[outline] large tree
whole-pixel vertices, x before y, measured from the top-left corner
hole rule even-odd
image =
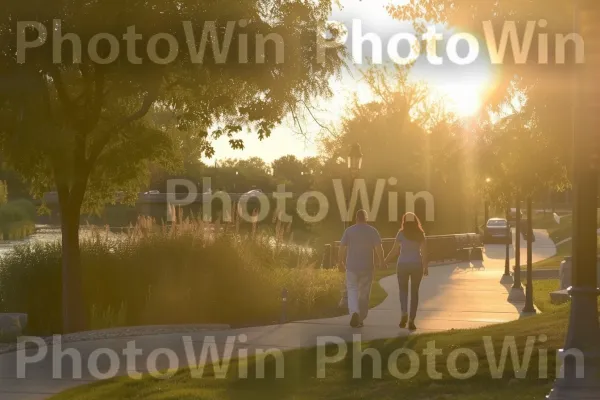
[[[272,165],[273,171],[273,176],[277,184],[282,184],[291,185],[301,180],[304,169],[303,163],[293,155],[286,155],[273,161]]]
[[[551,138],[540,129],[534,116],[528,115],[524,110],[505,117],[494,123],[482,123],[479,131],[478,154],[479,158],[478,163],[479,181],[489,178],[490,182],[481,186],[492,203],[498,206],[505,207],[513,203],[518,196],[521,200],[543,193],[549,187],[563,190],[570,185],[567,176],[567,169],[558,155],[551,148]]]
[[[172,129],[204,140],[200,150],[207,155],[212,155],[211,139],[228,134],[232,147],[244,146],[237,135],[245,126],[261,138],[267,137],[284,116],[315,96],[329,95],[328,80],[341,68],[343,48],[332,49],[319,58],[318,43],[331,10],[331,1],[271,0],[218,1],[162,0],[84,1],[80,0],[20,0],[3,4],[0,17],[0,145],[4,159],[26,179],[38,195],[49,190],[58,191],[62,228],[64,332],[86,329],[87,310],[84,299],[79,243],[79,217],[82,209],[95,209],[113,200],[116,191],[125,191],[131,200],[148,176],[148,161],[170,165],[179,147]],[[129,48],[120,40],[121,51],[113,52],[106,35],[110,34],[119,40],[126,34],[132,35],[131,28],[142,37]],[[45,44],[25,50],[18,48],[19,35],[29,42],[45,40]],[[70,39],[61,43],[60,34],[75,34],[82,42],[81,55]],[[23,31],[21,21],[38,21],[41,25]],[[264,52],[256,51],[262,38],[271,38],[264,47]],[[170,37],[178,44],[178,56],[170,60],[174,46]],[[150,118],[163,113],[171,114],[172,118]],[[88,52],[88,46],[97,49],[97,56]],[[207,42],[203,56],[202,38]],[[97,40],[100,32],[105,39]]]
[[[545,149],[561,159],[564,164],[570,167],[572,151],[571,135],[572,127],[572,89],[574,65],[581,54],[582,45],[576,40],[567,40],[565,46],[556,35],[570,35],[575,33],[572,2],[559,0],[414,0],[409,0],[406,4],[389,6],[388,11],[396,19],[413,21],[417,27],[422,29],[427,22],[443,23],[475,33],[485,41],[480,62],[488,62],[496,79],[489,83],[486,101],[494,110],[506,113],[516,98],[527,99],[522,105],[526,114],[534,117],[538,129],[550,138]],[[495,49],[502,49],[503,34],[507,34],[504,57],[493,57],[502,54]],[[565,48],[565,61],[561,63],[560,52],[554,51],[558,48]],[[490,54],[494,63],[489,63],[484,55]],[[547,54],[547,60],[540,56],[540,51]],[[538,34],[547,34],[545,40]],[[576,36],[566,36],[572,39]]]
[[[576,35],[573,2],[557,0],[501,0],[410,0],[406,4],[389,7],[390,14],[399,20],[412,20],[419,29],[429,22],[443,23],[475,33],[485,41],[481,54],[490,54],[491,63],[483,55],[479,62],[487,63],[496,79],[489,83],[486,100],[487,106],[501,117],[510,116],[499,123],[498,127],[482,126],[481,131],[487,132],[487,136],[481,138],[482,152],[491,154],[483,163],[483,169],[490,169],[493,151],[499,154],[495,175],[499,178],[490,185],[492,199],[504,204],[518,193],[524,196],[544,190],[561,191],[570,186],[570,170],[573,163],[572,131],[573,123],[573,86],[576,64],[581,62],[583,43]],[[564,49],[564,63],[559,57]],[[514,163],[510,169],[505,163]]]
[[[351,145],[358,142],[361,146],[363,155],[363,166],[359,178],[364,178],[372,193],[377,179],[396,178],[397,183],[388,185],[387,189],[399,193],[399,207],[403,210],[405,194],[426,191],[434,196],[436,210],[433,223],[427,225],[434,230],[460,232],[464,227],[465,219],[461,212],[465,208],[466,184],[471,179],[469,167],[475,168],[473,148],[475,144],[466,130],[455,118],[436,103],[432,103],[432,99],[425,85],[408,81],[408,71],[403,68],[388,69],[372,68],[365,73],[364,77],[373,95],[372,101],[365,103],[355,100],[343,122],[339,135],[326,138],[323,142],[322,155],[326,160],[326,171],[337,173],[334,178],[350,177],[345,161]],[[381,209],[387,216],[386,195]],[[397,229],[397,221],[389,225]]]

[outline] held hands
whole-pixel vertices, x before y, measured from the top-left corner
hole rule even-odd
[[[380,268],[385,270],[389,268],[391,264],[394,264],[386,257],[380,261]]]

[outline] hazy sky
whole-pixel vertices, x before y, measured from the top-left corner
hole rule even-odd
[[[420,58],[411,72],[411,79],[427,81],[435,96],[442,96],[448,100],[448,108],[461,114],[468,114],[478,103],[484,89],[491,78],[491,73],[486,60],[479,59],[472,65],[459,67],[446,65],[435,67],[428,64],[424,58]],[[290,123],[276,129],[270,138],[260,141],[252,134],[243,135],[245,150],[232,150],[225,138],[214,143],[216,151],[215,159],[232,158],[245,158],[257,155],[268,162],[287,154],[293,154],[300,158],[316,155],[318,147],[318,133],[320,129],[316,124],[308,125],[304,137],[295,133]],[[350,35],[346,45],[351,50],[353,21],[361,21],[363,35],[373,32],[381,38],[383,46],[384,62],[386,58],[387,39],[397,33],[413,33],[411,23],[392,19],[384,8],[391,0],[342,0],[343,9],[335,8],[331,19],[343,23],[348,27]],[[318,107],[328,111],[318,115],[319,120],[324,122],[337,121],[343,113],[345,106],[353,94],[358,91],[360,100],[368,100],[369,94],[364,84],[358,81],[360,68],[366,68],[366,63],[361,66],[350,60],[349,64],[353,72],[344,74],[340,80],[332,81],[334,97],[326,101],[321,101]],[[372,48],[368,43],[363,48],[363,57],[371,57]],[[408,54],[408,43],[402,43],[399,47],[400,54],[404,55]],[[467,54],[467,44],[462,49],[460,43],[457,50],[461,56]],[[205,160],[210,163],[215,160]],[[397,0],[393,3],[403,2]]]

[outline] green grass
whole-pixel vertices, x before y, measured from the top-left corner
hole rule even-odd
[[[556,350],[563,346],[569,308],[562,306],[547,313],[505,324],[479,329],[420,335],[363,343],[363,347],[375,349],[381,356],[383,363],[381,378],[375,378],[373,364],[369,356],[356,361],[351,348],[341,362],[326,365],[325,378],[316,378],[316,369],[318,354],[316,349],[304,349],[286,353],[284,359],[284,378],[276,379],[274,375],[274,359],[267,359],[264,379],[254,379],[256,365],[252,359],[249,363],[249,379],[238,379],[238,364],[235,360],[230,365],[226,379],[215,379],[210,368],[205,372],[204,379],[192,379],[188,371],[182,370],[169,380],[158,380],[148,377],[138,381],[121,378],[71,390],[50,398],[54,400],[124,400],[133,399],[160,400],[241,399],[245,400],[286,399],[302,400],[323,399],[351,399],[380,400],[404,398],[419,400],[459,400],[543,400],[550,390],[556,369]],[[524,379],[516,379],[512,364],[509,360],[504,372],[499,379],[492,378],[490,372],[490,359],[484,345],[484,337],[489,337],[498,358],[505,338],[515,337],[521,357],[527,337],[537,338],[541,334],[547,335],[547,342],[538,346],[548,350],[548,376],[540,378],[539,352],[534,350]],[[389,372],[387,361],[393,352],[400,348],[411,349],[419,354],[419,367],[415,376],[410,379],[399,379]],[[479,367],[473,377],[463,380],[452,377],[447,366],[448,354],[459,347],[473,351],[478,361]],[[422,352],[431,343],[444,354],[429,364]],[[402,356],[397,363],[399,372],[406,373],[410,365],[407,356]],[[458,358],[457,369],[463,372],[467,370],[469,360],[464,355]],[[428,366],[443,374],[440,380],[434,380],[427,374]],[[362,367],[362,378],[353,378],[354,362]],[[334,354],[332,348],[327,354]]]
[[[325,379],[316,379],[317,349],[305,349],[284,353],[284,378],[275,380],[273,363],[266,362],[265,379],[252,378],[256,365],[252,358],[249,363],[249,379],[238,379],[238,361],[232,361],[226,380],[215,379],[210,368],[201,380],[191,378],[188,370],[181,371],[168,381],[161,381],[148,377],[138,381],[120,378],[74,389],[55,396],[50,400],[130,400],[137,399],[160,400],[241,399],[246,400],[261,399],[292,399],[303,400],[327,398],[336,399],[357,399],[372,400],[406,398],[421,400],[465,399],[470,400],[542,400],[551,388],[556,362],[555,351],[563,346],[569,308],[567,304],[553,306],[549,300],[549,293],[558,288],[558,280],[535,281],[534,294],[536,305],[544,314],[509,323],[472,330],[452,331],[444,333],[429,334],[363,343],[363,348],[376,349],[384,361],[389,359],[391,353],[400,348],[410,349],[422,354],[428,343],[435,343],[436,348],[441,349],[444,355],[435,359],[435,370],[442,373],[442,379],[433,381],[427,374],[427,359],[421,354],[418,372],[414,378],[405,380],[392,376],[384,362],[382,378],[374,378],[373,364],[366,356],[361,363],[363,373],[361,378],[352,378],[354,358],[351,347],[343,361],[327,366]],[[514,337],[519,347],[519,356],[523,354],[524,343],[528,337],[539,337],[540,333],[549,337],[543,348],[548,350],[548,378],[539,378],[538,351],[533,351],[526,377],[517,380],[510,360],[501,379],[491,379],[490,374],[490,362],[483,343],[484,337],[490,337],[497,357],[506,338]],[[476,355],[480,369],[471,379],[457,380],[450,375],[446,362],[448,354],[459,347],[472,350]],[[393,273],[393,268],[377,271],[376,280]],[[461,356],[457,364],[458,371],[466,371],[466,357]],[[399,371],[406,372],[409,366],[407,358],[400,358]]]
[[[556,224],[556,223],[551,215],[539,215],[535,222],[535,228],[547,230],[551,239],[556,243],[572,237],[572,216],[570,215],[563,217],[560,224]],[[558,269],[564,257],[572,255],[572,241],[568,241],[557,246],[557,254],[550,258],[534,263],[533,267],[539,269]],[[598,227],[600,227],[600,212],[599,210]],[[600,247],[600,236],[598,242]]]
[[[536,215],[534,219],[534,229],[546,229],[551,239],[556,243],[557,243],[572,236],[572,216],[568,215],[561,218],[561,223],[557,224],[552,215],[549,213],[545,215],[541,214]]]
[[[566,216],[561,219],[561,224],[556,224],[548,229],[549,236],[556,244],[568,238],[572,237],[572,216]]]
[[[534,263],[533,266],[534,269],[558,269],[565,256],[570,256],[572,251],[572,242],[570,241],[557,246],[556,255],[547,259]]]
[[[549,230],[555,228],[553,227],[560,226],[556,222],[551,212],[547,212],[545,215],[542,213],[535,214],[533,220],[533,225],[534,229],[545,229]]]
[[[568,238],[572,237],[572,215],[567,215],[561,218],[561,223],[557,224],[552,215],[548,214],[544,216],[543,214],[538,214],[534,220],[534,228],[539,229],[546,229],[548,232],[551,239],[556,243],[558,243]],[[600,229],[600,210],[598,210],[597,225]]]
[[[571,256],[572,252],[572,241],[568,241],[557,246],[557,251],[556,255],[550,258],[534,263],[533,266],[534,269],[558,269],[565,256]],[[597,240],[598,244],[598,248],[600,249],[600,235]]]
[[[542,312],[549,312],[554,311],[564,306],[560,305],[558,306],[551,303],[550,298],[550,293],[559,290],[560,284],[559,280],[536,280],[533,285],[534,291],[534,301],[537,308]]]

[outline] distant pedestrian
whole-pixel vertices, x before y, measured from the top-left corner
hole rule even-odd
[[[416,330],[415,320],[417,312],[419,300],[419,292],[420,286],[423,276],[428,276],[428,265],[426,247],[426,237],[419,219],[415,214],[409,212],[404,215],[402,219],[402,225],[392,249],[384,261],[387,262],[397,256],[397,275],[399,287],[402,314],[399,326],[405,329],[408,323],[408,330]],[[409,287],[410,283],[410,314],[408,305]]]
[[[368,313],[371,287],[373,279],[373,273],[375,265],[374,256],[376,254],[378,263],[382,266],[383,260],[383,249],[380,236],[377,230],[368,224],[366,211],[360,209],[356,215],[356,224],[345,230],[341,241],[339,251],[339,265],[345,266],[346,274],[346,285],[348,309],[351,316],[350,325],[354,327],[362,327]]]

